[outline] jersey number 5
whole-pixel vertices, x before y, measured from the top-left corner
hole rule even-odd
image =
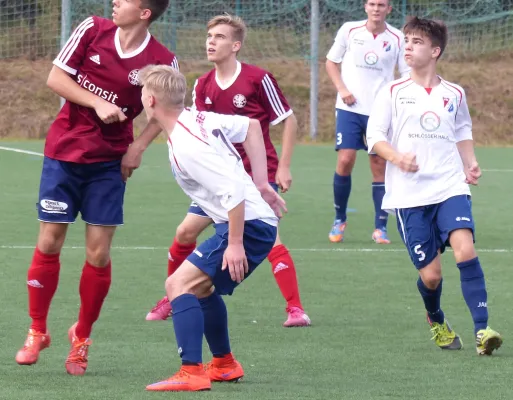
[[[425,254],[421,249],[421,245],[419,244],[414,247],[414,251],[419,257],[418,261],[424,261],[426,257]]]
[[[241,157],[239,155],[230,143],[229,143],[220,129],[214,129],[212,132],[212,133],[216,138],[220,138],[232,154],[232,155],[236,157],[237,161],[241,161]]]

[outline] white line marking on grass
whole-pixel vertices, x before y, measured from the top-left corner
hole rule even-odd
[[[44,154],[37,152],[26,150],[16,148],[12,148],[8,147],[0,146],[0,150],[9,151],[31,155],[39,156],[40,157],[44,157]]]
[[[506,172],[510,173],[513,172],[513,169],[482,169],[483,172]]]
[[[406,248],[387,248],[389,249],[381,248],[298,248],[294,249],[289,249],[290,251],[301,252],[345,252],[368,253],[391,252],[406,252]],[[168,250],[168,247],[138,246],[113,246],[111,250],[140,250],[145,251]],[[34,249],[34,245],[0,245],[0,249],[11,250],[21,250]],[[513,249],[507,249],[493,248],[491,249],[476,249],[477,252],[488,253],[512,253]],[[63,249],[78,250],[84,250],[85,246],[64,246]],[[446,250],[451,251],[451,248]]]

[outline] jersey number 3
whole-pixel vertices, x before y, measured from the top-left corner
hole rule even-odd
[[[237,161],[237,162],[241,160],[241,158],[239,155],[230,143],[229,143],[220,129],[213,129],[212,134],[217,138],[221,138],[221,139],[226,146],[234,157],[236,157]]]

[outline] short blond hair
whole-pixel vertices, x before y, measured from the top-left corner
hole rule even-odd
[[[170,106],[183,106],[187,89],[186,77],[182,74],[170,66],[164,65],[148,65],[139,71],[139,82],[141,86],[143,86],[161,101]]]
[[[233,36],[236,41],[240,41],[242,45],[246,37],[247,29],[246,25],[244,21],[241,17],[224,13],[226,14],[215,16],[209,21],[207,25],[207,29],[209,30],[219,25],[227,25],[233,28]]]

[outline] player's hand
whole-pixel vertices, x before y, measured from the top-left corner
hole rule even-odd
[[[419,166],[417,164],[416,159],[416,155],[413,153],[401,153],[398,157],[394,164],[400,168],[403,172],[416,172],[419,170]]]
[[[132,176],[134,170],[140,167],[142,160],[142,156],[143,152],[135,145],[131,145],[128,149],[126,154],[123,157],[121,163],[121,170],[123,181],[127,181],[128,178]]]
[[[286,193],[290,188],[292,182],[292,178],[290,170],[290,168],[286,167],[278,166],[278,169],[276,173],[276,182],[282,193]]]
[[[267,202],[274,212],[277,217],[281,218],[284,212],[287,213],[286,203],[284,199],[274,190],[270,184],[267,184],[259,189],[260,193],[263,199]]]
[[[356,103],[356,100],[352,93],[351,93],[348,91],[341,91],[339,93],[344,104],[350,106]]]
[[[242,244],[228,244],[223,256],[222,270],[229,269],[230,275],[232,280],[238,283],[242,282],[245,276],[245,274],[249,272],[249,267],[244,248]]]
[[[122,122],[127,119],[126,115],[122,112],[120,108],[114,104],[99,98],[94,107],[95,111],[98,116],[105,124],[109,124],[115,122]]]
[[[474,185],[478,185],[478,180],[481,176],[482,175],[481,170],[476,160],[474,162],[469,165],[471,166],[466,167],[465,170],[465,174],[466,178],[465,182],[468,184]]]

